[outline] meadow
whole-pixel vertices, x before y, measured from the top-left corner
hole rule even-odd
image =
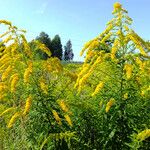
[[[132,19],[128,16],[128,12],[119,3],[115,3],[113,12],[114,18],[108,22],[105,30],[95,38],[86,43],[81,51],[81,55],[85,55],[85,59],[83,63],[62,63],[57,57],[51,57],[51,52],[45,45],[35,40],[34,47],[30,46],[26,39],[24,30],[20,30],[10,22],[5,20],[0,20],[0,24],[7,28],[0,36],[2,40],[0,47],[0,150],[130,150],[149,150],[150,144],[150,43],[144,40],[129,27],[132,23]],[[38,50],[47,54],[49,58],[45,60],[40,60],[35,57]]]

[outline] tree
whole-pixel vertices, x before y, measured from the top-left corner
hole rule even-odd
[[[65,51],[64,52],[64,60],[73,60],[74,54],[73,53],[71,40],[69,40],[66,44],[66,46],[64,46]]]
[[[55,36],[52,41],[51,43],[52,47],[51,51],[52,53],[52,57],[58,57],[61,61],[62,59],[62,54],[63,54],[61,40],[59,35],[55,35]]]
[[[52,48],[51,44],[51,40],[49,36],[49,35],[44,32],[41,32],[39,36],[35,38],[37,39],[36,40],[40,41],[43,45],[44,43],[46,47],[51,51]],[[39,58],[40,57],[42,59],[47,59],[48,57],[48,55],[47,54],[43,52],[39,49],[37,54]]]

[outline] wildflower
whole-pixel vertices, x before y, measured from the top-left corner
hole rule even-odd
[[[72,126],[72,122],[69,116],[70,115],[64,115],[65,118],[69,125]]]
[[[97,66],[96,65],[102,62],[102,58],[100,57],[98,57],[94,63],[91,68],[93,69]],[[89,72],[90,72],[90,71],[89,70]]]
[[[105,41],[106,41],[111,37],[112,33],[110,32],[102,39],[101,43],[105,43]]]
[[[98,92],[99,94],[99,91],[103,88],[104,84],[103,82],[100,82],[97,86],[95,90],[92,94],[91,96],[95,96]]]
[[[85,74],[81,79],[80,78],[79,85],[83,85],[86,81],[90,75],[90,73]]]
[[[28,83],[29,77],[32,72],[32,64],[31,62],[26,70],[25,69],[24,76],[24,83]]]
[[[91,41],[87,42],[84,46],[80,53],[80,56],[82,56],[85,51],[90,45],[93,41],[92,39]]]
[[[27,98],[25,108],[23,114],[24,115],[25,115],[29,112],[31,105],[32,99],[31,95]]]
[[[112,46],[114,47],[112,47],[111,55],[111,59],[114,59],[115,58],[116,50],[117,52],[117,47]]]
[[[122,8],[122,6],[119,2],[115,2],[117,3],[114,3],[114,9],[117,10]]]
[[[50,51],[45,45],[46,44],[40,44],[39,46],[39,50],[40,49],[50,57],[51,56],[51,52]]]
[[[58,103],[63,111],[66,112],[68,112],[68,109],[64,101],[65,100],[60,100]]]
[[[0,114],[0,116],[2,116],[8,113],[9,112],[14,110],[16,108],[12,107],[10,108],[9,108],[4,111]]]
[[[40,82],[40,86],[42,90],[45,94],[48,94],[48,87],[45,83],[45,82],[41,80]]]
[[[2,23],[8,25],[12,26],[11,25],[11,22],[4,20],[0,20],[0,25]]]
[[[2,79],[1,77],[2,81],[4,81],[6,79],[12,70],[12,67],[9,65],[2,75]]]
[[[9,33],[11,32],[9,31],[6,32],[0,35],[0,39],[1,38],[5,36]]]
[[[56,120],[60,126],[61,125],[62,125],[61,119],[58,114],[55,110],[52,110],[53,115]]]
[[[3,43],[7,43],[8,41],[12,40],[12,36],[11,35],[9,36],[5,39],[4,38]]]
[[[150,138],[150,129],[145,129],[145,130],[139,133],[138,132],[137,139],[141,141],[142,141],[148,138],[149,136]]]
[[[3,92],[6,88],[7,90],[7,86],[2,82],[0,82],[0,92]]]
[[[141,45],[139,48],[140,52],[143,56],[147,56],[146,52],[145,51]]]
[[[31,58],[32,56],[32,51],[30,50],[30,46],[28,45],[29,44],[23,41],[24,51],[27,55],[28,56]]]
[[[11,128],[16,120],[20,115],[19,111],[18,113],[17,111],[11,118],[7,126],[9,128]]]
[[[125,64],[124,69],[126,72],[127,79],[130,79],[132,74],[132,65],[130,64]]]
[[[114,59],[117,51],[118,49],[119,43],[118,39],[115,39],[114,44],[111,51],[111,59]]]
[[[99,43],[97,39],[96,39],[94,40],[93,41],[90,45],[89,48],[91,50],[93,50],[99,46]]]
[[[128,31],[129,31],[129,30],[128,26],[124,25],[125,30]]]
[[[111,98],[107,104],[106,105],[106,110],[105,108],[106,114],[108,112],[114,103],[115,102],[114,98]]]
[[[12,77],[11,86],[11,92],[13,93],[15,90],[17,82],[19,79],[18,74],[14,74]]]

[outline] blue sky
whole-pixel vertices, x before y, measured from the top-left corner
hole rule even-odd
[[[75,56],[74,60],[84,60],[78,55],[85,42],[93,38],[102,32],[105,28],[108,21],[113,17],[111,13],[113,9],[113,4],[117,0],[0,0],[0,19],[4,19],[10,21],[19,28],[27,30],[26,36],[29,41],[39,35],[40,32],[43,31],[49,34],[50,38],[54,38],[54,35],[59,34],[61,38],[63,46],[67,41],[69,39],[71,39]],[[150,0],[118,0],[129,13],[129,15],[133,20],[132,28],[143,38],[146,40],[150,40]]]

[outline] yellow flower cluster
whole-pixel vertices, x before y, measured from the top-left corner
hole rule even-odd
[[[119,2],[115,2],[117,3],[114,3],[114,8],[115,10],[123,8],[122,7],[122,6]]]
[[[68,112],[68,108],[65,103],[64,100],[59,100],[58,103],[63,111],[66,112]]]
[[[8,43],[11,39],[12,41],[12,36],[11,35],[9,36],[2,41],[4,43]]]
[[[100,55],[98,58],[97,54],[95,58],[97,59],[93,59],[90,64],[91,65],[87,74],[89,73],[90,74],[94,71],[95,67],[102,62],[102,57],[103,57],[101,53],[100,51],[99,55]],[[94,63],[92,62],[95,61]]]
[[[64,116],[67,122],[70,126],[74,126],[72,124],[72,122],[68,114],[64,115]]]
[[[17,81],[18,83],[19,77],[17,73],[15,74],[10,78],[12,78],[11,85],[11,91],[12,93],[15,92]]]
[[[147,55],[142,45],[142,41],[139,39],[137,35],[136,36],[134,32],[130,34],[129,37],[133,42],[135,44],[136,48],[140,50],[140,52],[143,56],[147,56]]]
[[[0,59],[0,61],[3,65],[0,67],[0,71],[4,69],[8,64],[10,62],[10,58],[8,54],[4,54]]]
[[[87,71],[89,68],[89,64],[85,64],[83,67],[83,68],[78,75],[78,78],[74,87],[74,88],[78,87],[80,79],[81,79],[82,75],[84,75]]]
[[[91,50],[92,51],[88,50],[85,58],[84,63],[89,63],[87,62],[92,61],[90,60],[94,58],[94,56],[96,56],[97,51]]]
[[[58,73],[64,70],[63,69],[63,68],[60,62],[59,58],[55,57],[55,59],[54,57],[51,61],[52,66],[53,64],[52,68],[53,66],[53,70],[56,70],[54,71]]]
[[[61,119],[58,114],[55,110],[52,110],[53,115],[55,119],[58,123],[60,125],[62,125]]]
[[[100,82],[97,86],[95,90],[92,94],[91,96],[95,96],[98,92],[99,93],[102,88],[103,88],[104,84],[101,80]]]
[[[126,75],[127,79],[130,79],[131,77],[133,68],[131,64],[125,64],[124,69],[126,71]]]
[[[45,45],[46,44],[43,44],[37,41],[35,41],[37,44],[39,48],[40,49],[50,57],[51,56],[51,52],[50,51]]]
[[[2,77],[1,76],[2,81],[6,80],[6,79],[9,75],[12,70],[12,67],[9,65],[5,71],[3,72]]]
[[[97,55],[92,59],[90,63],[84,63],[83,68],[80,73],[79,72],[78,78],[74,87],[76,87],[74,88],[78,87],[78,93],[80,93],[82,89],[82,88],[85,84],[87,80],[90,76],[91,74],[94,70],[97,65],[102,62],[103,53],[102,51],[97,54],[99,55]]]
[[[105,35],[106,34],[107,34],[112,30],[114,26],[111,24],[109,24],[105,30],[99,35],[99,38],[103,38]]]
[[[111,98],[107,104],[106,105],[106,110],[105,108],[106,113],[109,112],[110,109],[115,102],[114,98]]]
[[[79,86],[83,86],[81,85],[85,84],[86,81],[90,75],[90,73],[85,74],[82,78],[81,78],[79,82]]]
[[[32,72],[33,67],[32,62],[30,62],[28,68],[25,70],[24,75],[24,83],[28,83],[29,81],[29,77]]]
[[[0,114],[0,116],[2,116],[8,113],[9,112],[13,111],[13,110],[16,108],[12,107],[10,108],[9,108],[4,111]]]
[[[138,134],[137,137],[138,140],[142,141],[148,138],[149,136],[150,138],[150,129],[147,129],[143,131]]]
[[[11,118],[7,126],[9,128],[11,128],[16,120],[20,115],[19,111],[18,113],[17,111]]]
[[[91,41],[87,42],[84,46],[80,53],[80,55],[81,57],[87,48],[88,50],[88,48],[93,41],[92,39]]]
[[[42,79],[40,82],[40,87],[42,91],[46,94],[48,94],[48,87],[44,81]]]
[[[25,108],[23,114],[23,115],[27,115],[25,114],[29,113],[30,108],[31,106],[32,100],[32,96],[30,94],[26,101]]]
[[[128,26],[124,25],[124,29],[127,31],[129,31],[129,30]]]
[[[2,82],[0,82],[0,93],[1,93],[8,88],[7,87],[3,82]]]
[[[0,20],[0,24],[3,24],[1,23],[11,26],[11,22],[4,20]]]
[[[101,41],[101,43],[105,43],[105,41],[106,41],[111,37],[112,33],[110,31]]]
[[[117,39],[115,39],[114,44],[111,50],[111,59],[115,59],[115,56],[117,51],[119,47],[119,40]]]
[[[49,73],[53,70],[52,66],[49,62],[49,59],[43,62],[43,68],[47,70]]]
[[[139,66],[142,71],[144,69],[144,65],[145,65],[140,59],[138,56],[135,61],[136,61],[136,62]]]
[[[98,40],[99,39],[94,39],[96,40],[92,40],[94,41],[90,44],[89,49],[92,50],[93,50],[99,46],[100,44]]]

